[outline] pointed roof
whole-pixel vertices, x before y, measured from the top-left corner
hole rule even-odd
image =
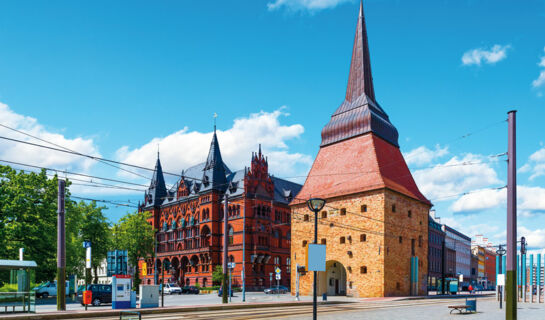
[[[157,206],[161,204],[167,195],[167,191],[163,173],[161,164],[159,156],[159,152],[158,154],[153,176],[150,185],[148,192],[148,197],[146,205],[150,205]]]
[[[226,170],[226,166],[222,159],[216,132],[215,126],[209,152],[205,165],[203,169],[203,188],[208,189],[225,190],[227,187]]]
[[[361,1],[359,14],[353,48],[352,58],[349,77],[346,94],[346,100],[350,102],[354,101],[364,93],[373,101],[375,101],[375,96],[371,68],[369,48],[363,7],[363,1]]]
[[[352,58],[345,100],[332,116],[330,122],[322,129],[322,142],[321,147],[360,135],[367,133],[372,132],[395,146],[398,146],[398,134],[397,130],[390,122],[388,116],[376,101],[372,76],[368,41],[362,2],[360,2],[360,8],[353,48]]]

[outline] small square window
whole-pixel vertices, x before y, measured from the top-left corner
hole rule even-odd
[[[345,237],[340,237],[340,244],[344,244],[345,242]]]
[[[410,210],[408,210],[408,217],[411,218],[412,216],[412,211]]]
[[[302,247],[306,247],[308,242],[305,240],[302,242]]]
[[[341,208],[340,213],[340,215],[344,215],[342,216],[346,215],[346,208]]]
[[[326,243],[326,239],[324,238],[321,239],[321,244],[325,245]]]
[[[367,205],[362,205],[361,208],[361,212],[367,212]]]
[[[309,221],[309,216],[310,215],[306,214],[304,216],[304,221]]]
[[[321,215],[322,214],[321,218],[322,217],[323,218],[327,218],[327,211],[322,211]]]
[[[402,236],[399,236],[399,243],[402,243],[403,239]]]
[[[360,237],[360,242],[365,242],[366,240],[366,234],[361,234]]]
[[[366,274],[367,272],[367,268],[366,266],[362,266],[361,268],[360,266],[360,273],[362,274]]]

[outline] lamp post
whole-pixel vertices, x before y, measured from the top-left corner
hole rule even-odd
[[[318,221],[318,213],[324,206],[326,202],[324,199],[318,198],[312,198],[307,201],[307,205],[310,210],[314,212],[315,216],[314,223],[315,221],[314,228],[314,244],[317,244],[317,235],[318,229],[317,225]],[[313,319],[316,320],[317,318],[317,271],[313,271]]]
[[[506,254],[506,250],[503,247],[503,245],[499,245],[499,247],[497,251],[496,252],[499,256],[499,263],[498,274],[502,274],[502,260],[503,262],[502,256]],[[499,288],[499,293],[500,309],[502,309],[502,303],[503,299],[502,294],[502,287]],[[496,281],[497,283],[497,278]]]

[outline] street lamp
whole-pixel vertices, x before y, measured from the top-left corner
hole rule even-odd
[[[318,221],[318,213],[324,206],[326,202],[324,199],[318,198],[312,198],[307,201],[307,205],[309,209],[315,213],[314,219],[315,222],[314,227],[314,244],[317,244],[317,235],[318,229],[317,225]],[[317,271],[313,271],[313,319],[316,320],[317,318]]]

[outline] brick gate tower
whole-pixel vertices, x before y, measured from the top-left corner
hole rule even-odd
[[[296,265],[305,265],[305,246],[314,239],[314,214],[308,210],[304,201],[312,196],[326,199],[327,203],[318,218],[318,243],[326,244],[326,271],[318,274],[318,294],[349,295],[359,297],[374,297],[424,294],[426,289],[428,243],[428,214],[431,204],[420,192],[399,149],[397,130],[375,98],[366,28],[362,2],[360,8],[345,99],[322,131],[322,141],[319,151],[304,185],[297,198],[291,203],[292,213],[292,274],[296,273]],[[299,287],[302,295],[312,294],[312,273],[301,274]],[[296,291],[296,277],[292,277],[292,293]]]

